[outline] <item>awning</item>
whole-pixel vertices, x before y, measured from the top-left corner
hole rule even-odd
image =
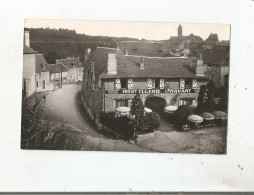
[[[146,107],[145,106],[144,110],[147,114],[148,113],[152,112],[152,110]]]
[[[200,116],[196,115],[192,115],[188,116],[187,120],[190,122],[197,123],[201,123],[203,120],[204,119]]]
[[[179,108],[176,106],[170,105],[172,106],[169,106],[165,107],[164,112],[169,113],[173,113]]]
[[[122,106],[117,108],[116,107],[115,111],[117,115],[128,115],[130,113],[130,109],[131,108]]]

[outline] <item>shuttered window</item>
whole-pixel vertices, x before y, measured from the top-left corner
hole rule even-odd
[[[197,88],[197,81],[198,80],[194,79],[192,81],[192,88],[195,89]]]
[[[154,88],[155,86],[155,79],[147,79],[147,88],[150,89]]]
[[[160,89],[164,89],[164,79],[160,79]]]
[[[121,87],[121,83],[120,79],[115,79],[115,89],[120,89]]]
[[[133,87],[133,80],[132,79],[128,79],[128,89],[132,89]]]
[[[185,79],[180,79],[180,89],[184,89],[185,87]]]

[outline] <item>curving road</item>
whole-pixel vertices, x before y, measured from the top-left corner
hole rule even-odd
[[[96,131],[96,127],[90,122],[90,119],[84,117],[80,113],[76,103],[76,97],[78,93],[81,89],[81,85],[67,85],[63,87],[63,88],[53,92],[47,97],[46,104],[42,102],[41,106],[44,106],[51,116],[51,120],[67,124],[71,124],[71,125],[80,129],[84,129],[88,128],[87,136],[92,143],[97,144],[98,142],[102,142],[100,146],[102,150],[111,151],[150,151],[150,150],[122,141],[117,141],[106,137]]]
[[[88,128],[88,132],[87,134],[92,136],[101,137],[101,134],[99,133],[95,130],[95,126],[91,123],[89,119],[83,117],[80,113],[77,107],[76,102],[76,97],[77,93],[81,90],[81,85],[67,85],[60,89],[56,91],[55,91],[48,96],[46,102],[46,108],[49,113],[50,113],[51,117],[51,119],[55,121],[60,122],[67,124],[70,124],[80,129],[84,129]]]

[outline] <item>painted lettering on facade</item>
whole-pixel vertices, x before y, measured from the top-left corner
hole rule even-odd
[[[196,93],[198,92],[194,89],[124,89],[120,90],[105,90],[105,93],[108,94],[137,94],[135,93],[144,94],[159,94],[164,93],[168,94],[185,93]]]

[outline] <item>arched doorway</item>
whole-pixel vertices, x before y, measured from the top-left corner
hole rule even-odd
[[[164,98],[158,97],[152,97],[148,98],[145,102],[145,107],[149,108],[158,113],[158,114],[162,114],[164,110],[164,109],[166,106],[166,100]]]

